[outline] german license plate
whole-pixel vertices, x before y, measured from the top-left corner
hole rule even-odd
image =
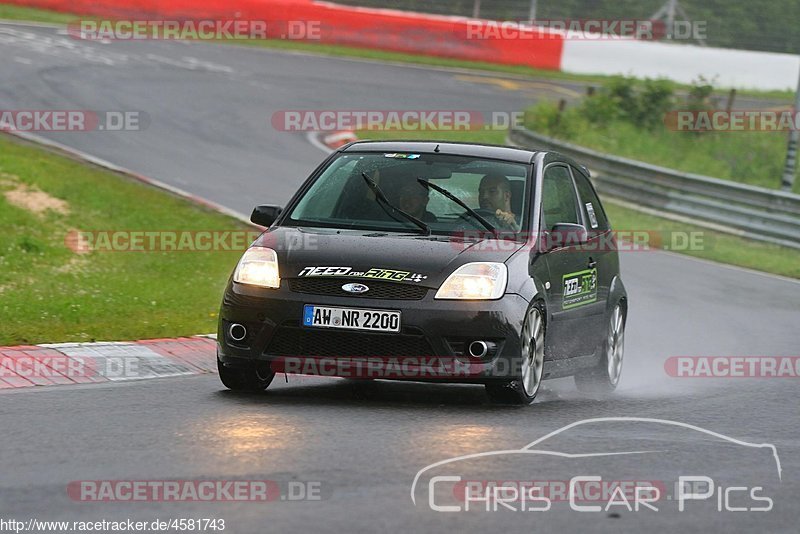
[[[401,325],[401,311],[360,309],[352,308],[330,307],[314,305],[304,305],[303,325],[307,327],[314,327],[344,329],[376,331],[383,332],[399,332]]]

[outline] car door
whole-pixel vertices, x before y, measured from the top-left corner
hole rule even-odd
[[[579,198],[580,208],[588,234],[589,240],[587,244],[589,251],[590,259],[596,262],[598,286],[597,308],[596,313],[602,315],[598,339],[602,340],[606,333],[605,328],[605,312],[608,308],[608,300],[612,282],[619,272],[619,261],[616,249],[616,242],[612,235],[608,219],[597,195],[586,173],[579,168],[571,167]]]
[[[547,344],[549,358],[556,360],[589,355],[594,352],[597,332],[602,315],[602,304],[598,302],[597,266],[595,257],[578,244],[564,243],[548,250],[545,256],[550,275],[550,295],[551,317],[548,325]],[[550,233],[556,224],[583,224],[583,218],[579,206],[579,200],[571,172],[567,163],[550,163],[544,170],[542,194],[542,229]]]

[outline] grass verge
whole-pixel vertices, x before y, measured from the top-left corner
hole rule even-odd
[[[702,232],[703,245],[701,250],[688,250],[679,252],[695,257],[800,279],[800,251],[793,249],[746,239],[716,231],[709,230],[700,226],[674,221],[640,212],[614,203],[612,199],[605,198],[604,204],[614,229],[620,231],[645,230],[658,233],[679,232]],[[506,136],[506,131],[474,131],[460,132],[446,131],[400,132],[362,131],[357,133],[360,139],[386,140],[391,139],[416,139],[483,143],[504,145]]]
[[[346,57],[438,67],[465,69],[493,73],[501,73],[541,80],[564,81],[589,84],[599,84],[607,80],[609,76],[575,74],[523,66],[493,64],[488,62],[472,61],[370,49],[341,45],[333,45],[293,40],[270,39],[266,40],[241,40],[221,41],[225,44],[234,44],[281,50],[291,50],[338,57]],[[55,23],[66,23],[74,21],[79,15],[67,14],[45,10],[7,5],[0,5],[0,19]],[[794,92],[786,90],[761,91],[744,89],[739,91],[740,95],[771,100],[784,100],[790,103],[794,97]],[[675,83],[675,89],[687,89],[688,85]]]
[[[70,231],[248,231],[242,223],[124,177],[19,142],[7,136],[0,136],[0,319],[0,345],[30,344],[44,342],[116,340],[168,337],[214,332],[222,290],[242,251],[185,251],[165,251],[149,252],[95,251],[78,255],[66,243]],[[36,213],[46,205],[54,208]]]
[[[76,19],[77,15],[62,13],[54,11],[18,6],[12,5],[0,4],[0,19],[58,24],[66,24]]]
[[[526,111],[526,127],[534,131],[602,152],[679,170],[772,189],[780,188],[784,166],[788,136],[786,132],[749,131],[719,132],[700,132],[674,131],[661,124],[650,129],[639,127],[623,120],[592,122],[585,102],[559,113],[557,106],[548,102],[541,102]],[[795,179],[793,191],[800,194],[800,176]]]
[[[606,198],[603,203],[615,231],[647,230],[665,234],[672,232],[686,233],[695,232],[702,232],[702,248],[698,250],[681,250],[680,253],[699,258],[785,276],[800,279],[800,250],[746,239],[720,232],[708,230],[698,226],[666,219],[621,206]]]

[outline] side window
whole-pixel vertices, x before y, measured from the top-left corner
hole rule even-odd
[[[580,198],[580,204],[588,230],[590,235],[607,231],[609,227],[608,221],[602,206],[589,181],[583,174],[576,170],[573,170],[576,185]]]
[[[567,167],[560,165],[554,165],[547,168],[544,175],[542,205],[544,228],[550,231],[556,224],[563,223],[580,224],[577,208],[577,200],[571,174]]]

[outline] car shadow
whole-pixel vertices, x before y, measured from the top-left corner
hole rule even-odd
[[[217,398],[238,403],[273,405],[355,407],[386,408],[412,406],[462,408],[486,410],[525,408],[520,406],[492,404],[489,400],[481,384],[449,384],[380,380],[323,379],[291,379],[287,385],[280,375],[265,392],[254,393],[220,390],[214,394]],[[543,405],[565,402],[559,393],[544,385],[533,405]]]

